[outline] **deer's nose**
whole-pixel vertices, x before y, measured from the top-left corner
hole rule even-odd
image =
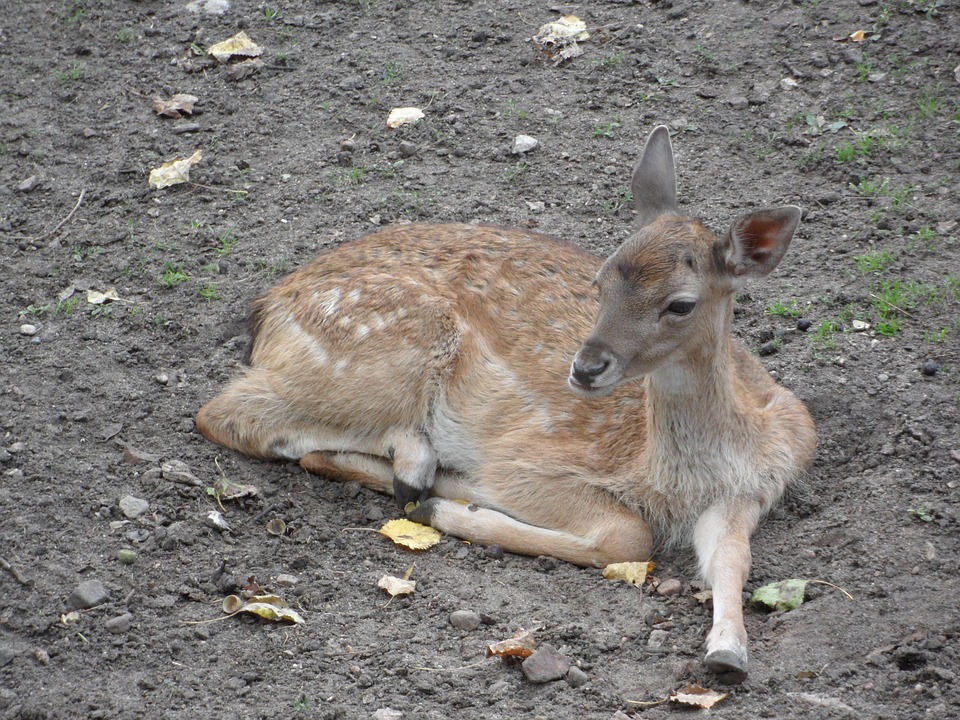
[[[610,365],[609,359],[601,358],[596,358],[582,364],[576,360],[572,363],[571,374],[575,382],[581,385],[588,386],[592,384]]]

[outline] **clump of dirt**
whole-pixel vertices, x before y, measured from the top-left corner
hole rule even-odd
[[[320,251],[392,222],[475,220],[537,229],[609,254],[633,222],[628,181],[644,137],[661,122],[673,130],[683,208],[720,232],[745,208],[792,203],[805,208],[800,233],[775,275],[740,295],[735,331],[812,410],[821,440],[809,478],[768,519],[754,539],[754,566],[747,590],[788,577],[812,579],[805,604],[786,614],[747,609],[752,675],[711,711],[720,716],[944,718],[960,712],[958,477],[960,473],[960,234],[957,9],[936,0],[752,3],[626,2],[574,8],[589,30],[577,56],[556,63],[529,39],[559,14],[535,3],[352,1],[321,3],[64,2],[22,4],[16,28],[0,29],[2,309],[0,404],[0,717],[196,717],[390,717],[389,708],[409,718],[667,716],[671,708],[629,704],[659,700],[688,683],[718,685],[699,663],[710,610],[699,602],[689,557],[660,556],[655,575],[681,583],[674,596],[630,587],[548,558],[506,556],[450,538],[416,557],[369,531],[397,513],[388,497],[306,476],[298,467],[226,455],[196,434],[192,415],[234,372],[246,342],[242,320],[248,300]],[[532,685],[513,662],[483,654],[521,627],[557,648],[586,677]],[[293,626],[242,615],[222,622],[187,624],[219,617],[222,597],[251,586],[280,594],[306,621]],[[242,30],[265,51],[250,65],[218,64],[204,50]],[[147,186],[151,169],[200,150],[188,183],[157,190]],[[376,584],[384,574],[402,577],[411,566],[417,592],[390,600]],[[221,502],[208,491],[221,474],[259,492]],[[198,98],[179,118],[157,115],[152,104],[180,93]],[[420,107],[425,119],[390,130],[385,120],[395,107]],[[520,134],[538,140],[530,150],[512,153]],[[451,625],[458,610],[483,621]],[[230,530],[207,519],[220,510]]]

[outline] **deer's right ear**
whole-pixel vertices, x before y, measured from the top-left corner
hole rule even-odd
[[[638,227],[644,227],[662,214],[677,214],[676,173],[673,152],[668,129],[662,125],[654,129],[647,140],[641,158],[634,171],[631,185],[631,189],[638,218]]]

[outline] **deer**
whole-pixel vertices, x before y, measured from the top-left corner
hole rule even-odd
[[[412,520],[473,543],[531,556],[551,556],[584,567],[649,560],[655,549],[693,548],[704,584],[713,590],[713,624],[706,637],[704,665],[724,683],[743,682],[749,665],[741,595],[751,566],[750,539],[761,519],[811,463],[817,436],[808,410],[731,334],[735,294],[747,279],[768,276],[786,253],[802,216],[796,205],[762,209],[741,215],[719,236],[679,210],[674,155],[668,128],[660,125],[648,137],[630,183],[638,222],[630,237],[605,260],[569,242],[525,230],[466,224],[410,224],[386,228],[326,251],[253,301],[249,317],[250,341],[242,373],[198,411],[196,426],[207,439],[254,458],[296,461],[309,473],[391,494]]]

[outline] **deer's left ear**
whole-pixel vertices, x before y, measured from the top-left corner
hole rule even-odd
[[[749,277],[761,277],[770,273],[778,264],[786,252],[797,228],[801,217],[801,209],[795,206],[759,210],[740,217],[731,226],[727,233],[716,242],[715,254],[720,265],[733,279]]]

